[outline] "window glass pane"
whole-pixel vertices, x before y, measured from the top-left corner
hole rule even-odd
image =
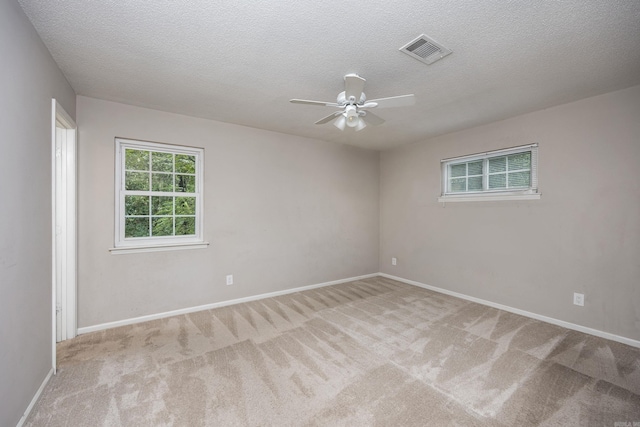
[[[476,177],[472,177],[468,178],[468,191],[480,191],[483,189],[482,176],[478,176]]]
[[[125,170],[132,170],[149,171],[149,152],[140,150],[126,149],[125,152]]]
[[[149,173],[143,172],[125,172],[125,189],[128,190],[149,191]]]
[[[176,172],[179,173],[195,174],[195,156],[178,154],[176,156]]]
[[[158,196],[160,197],[152,196],[152,215],[173,215],[173,197],[169,196]]]
[[[152,191],[156,191],[171,192],[173,191],[173,174],[161,173],[152,173]]]
[[[462,164],[451,165],[450,168],[450,176],[452,177],[456,177],[465,176],[466,174],[466,163]]]
[[[176,217],[176,235],[195,235],[195,217]]]
[[[450,180],[450,191],[453,192],[462,192],[466,191],[466,178],[454,178]]]
[[[176,175],[176,192],[187,192],[192,193],[196,191],[195,186],[195,176],[185,175]]]
[[[520,153],[508,156],[508,167],[509,171],[514,170],[530,169],[531,161],[531,152],[526,152],[524,153]]]
[[[149,217],[136,217],[134,218],[125,218],[125,237],[129,238],[132,237],[149,237]]]
[[[482,175],[483,171],[483,162],[481,159],[480,161],[476,161],[468,163],[468,175]]]
[[[173,217],[152,217],[152,236],[173,236]]]
[[[506,188],[506,174],[497,174],[495,175],[490,175],[489,178],[489,188],[491,189]]]
[[[173,172],[173,154],[169,153],[153,152],[151,153],[152,163],[152,170],[154,171],[169,172]]]
[[[510,188],[519,187],[530,187],[530,172],[520,172],[510,173],[508,176],[509,186]]]
[[[176,215],[195,215],[195,197],[176,197],[176,210],[175,208]]]
[[[501,156],[503,157],[498,157],[489,159],[489,173],[502,172],[506,171],[506,156]]]
[[[149,215],[149,196],[125,196],[125,215],[129,216],[132,215]]]

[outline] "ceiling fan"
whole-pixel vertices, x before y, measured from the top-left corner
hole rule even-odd
[[[336,102],[329,102],[295,99],[289,101],[293,103],[340,108],[340,109],[314,123],[316,124],[324,124],[334,120],[333,124],[340,130],[344,130],[347,126],[353,128],[357,131],[361,130],[368,125],[379,125],[385,122],[383,119],[367,110],[373,108],[384,108],[408,106],[416,104],[414,94],[375,99],[367,101],[363,91],[366,80],[356,74],[348,74],[344,76],[345,84],[345,90],[338,94]]]

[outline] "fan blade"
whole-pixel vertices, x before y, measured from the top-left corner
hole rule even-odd
[[[346,124],[346,119],[344,115],[340,115],[334,122],[334,126],[335,126],[342,131],[344,131]]]
[[[412,94],[406,95],[390,97],[377,99],[367,100],[367,103],[377,103],[377,108],[384,108],[397,107],[410,106],[415,104],[415,96]]]
[[[362,78],[355,74],[349,74],[344,77],[345,83],[345,97],[347,101],[353,96],[356,103],[360,102],[360,98],[362,94],[366,80]]]
[[[365,121],[368,124],[375,126],[379,125],[385,122],[385,120],[376,115],[369,111],[367,111],[365,115],[361,116],[361,119]]]
[[[339,105],[335,103],[319,101],[306,100],[298,99],[291,99],[290,102],[292,103],[309,105],[324,106],[335,107],[339,107]]]
[[[338,115],[342,113],[342,111],[337,111],[323,118],[316,122],[314,123],[319,125],[327,123],[332,120]]]

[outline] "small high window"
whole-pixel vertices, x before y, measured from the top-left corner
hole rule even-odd
[[[202,230],[202,177],[203,149],[116,138],[116,213],[115,244],[116,248],[152,248],[203,243]]]
[[[537,144],[442,160],[441,164],[442,174],[442,193],[439,201],[500,200],[505,199],[539,199],[537,184]]]

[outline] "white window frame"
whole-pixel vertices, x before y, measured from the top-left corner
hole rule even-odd
[[[441,160],[441,194],[437,202],[495,201],[508,200],[536,200],[541,198],[538,189],[538,143],[504,149],[445,159]],[[489,174],[488,163],[489,159],[499,157],[521,153],[523,152],[531,152],[531,172],[530,187],[519,189],[504,189],[488,190],[488,178]],[[450,166],[455,164],[472,162],[478,160],[483,160],[483,190],[478,191],[458,192],[449,192],[448,189]]]
[[[149,252],[182,249],[193,249],[206,248],[209,243],[204,241],[203,219],[204,207],[203,193],[204,155],[204,149],[200,148],[128,139],[115,138],[115,224],[114,247],[109,249],[112,254],[118,254],[140,252]],[[195,156],[196,160],[196,193],[188,193],[196,198],[195,228],[195,236],[156,236],[129,238],[125,238],[125,195],[129,194],[125,187],[125,149],[132,149]]]

